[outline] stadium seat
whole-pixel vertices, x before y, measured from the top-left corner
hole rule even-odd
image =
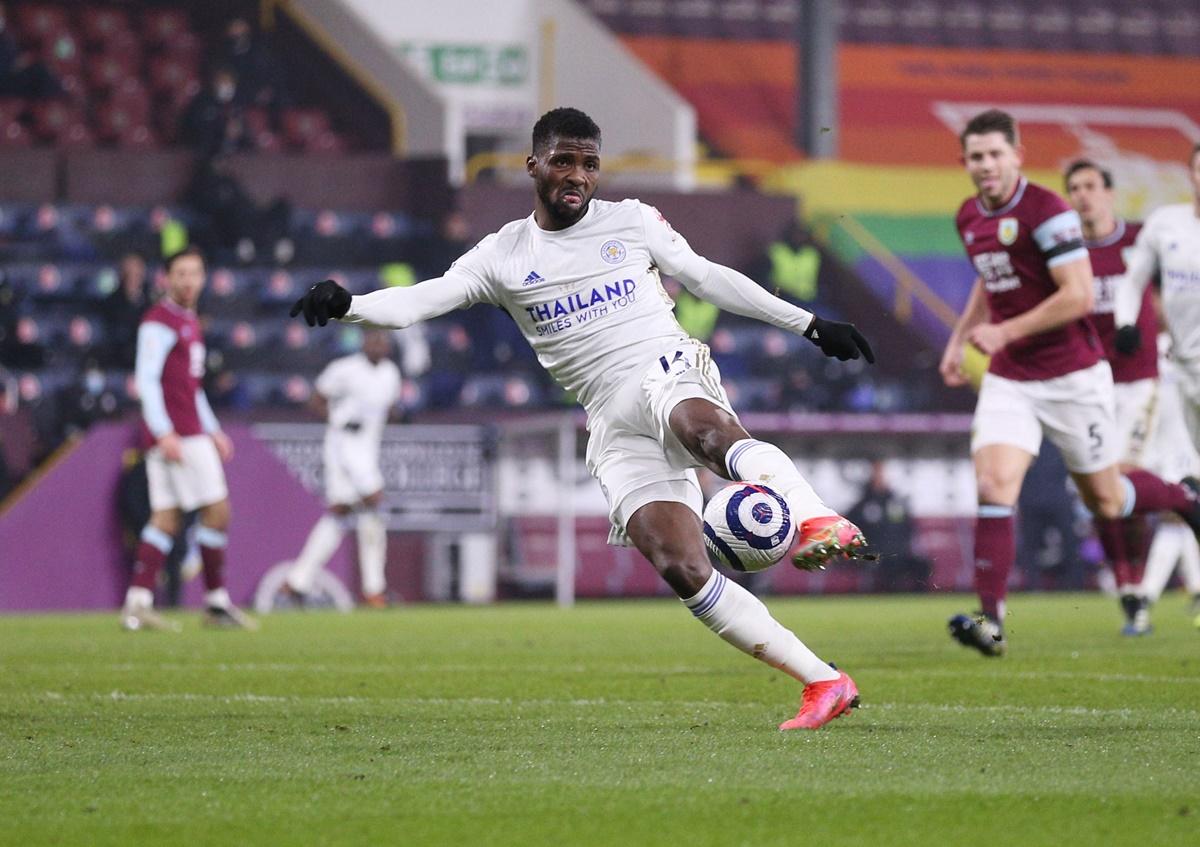
[[[1010,0],[1000,0],[989,5],[986,14],[986,22],[989,44],[1008,49],[1025,49],[1028,43],[1028,14],[1025,6],[1021,3]]]
[[[1152,55],[1161,52],[1158,14],[1145,6],[1119,10],[1116,26],[1118,47],[1123,52],[1144,55]]]
[[[328,117],[323,110],[311,108],[291,108],[283,111],[282,118],[282,127],[284,139],[289,146],[300,149],[304,149],[310,144],[312,139],[330,129]]]
[[[125,10],[117,7],[107,6],[89,6],[79,11],[78,18],[82,34],[89,45],[106,45],[113,41],[118,35],[129,31],[129,21]]]
[[[89,88],[95,91],[108,91],[116,87],[120,82],[136,73],[136,64],[117,53],[101,53],[90,57],[86,64],[86,77]]]
[[[1168,53],[1181,56],[1200,56],[1200,12],[1193,3],[1172,1],[1161,5],[1161,22],[1164,47]]]
[[[1106,3],[1093,0],[1076,0],[1075,5],[1073,26],[1076,48],[1093,52],[1114,52],[1118,49],[1117,26],[1117,13]]]
[[[984,34],[986,22],[985,13],[985,4],[976,0],[949,0],[943,10],[944,36],[947,45],[968,47],[979,46],[985,42]]]
[[[939,44],[942,40],[941,7],[937,0],[909,0],[897,6],[897,29],[900,39],[906,43],[931,46]]]
[[[1045,50],[1060,50],[1072,48],[1074,40],[1072,9],[1065,3],[1049,0],[1030,8],[1027,39],[1030,47]]]
[[[19,122],[26,112],[28,107],[27,103],[24,99],[7,97],[5,98],[0,98],[0,125],[3,125],[14,122]]]
[[[152,48],[159,48],[170,43],[189,29],[187,14],[180,8],[154,8],[145,10],[140,16],[142,37],[147,45]]]
[[[67,12],[59,6],[48,4],[34,3],[30,4],[13,4],[17,27],[24,37],[43,42],[50,34],[67,28],[68,24]]]

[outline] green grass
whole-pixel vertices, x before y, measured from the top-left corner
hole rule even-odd
[[[529,845],[1006,844],[1200,844],[1200,638],[1176,597],[1156,608],[1157,633],[1140,641],[1120,638],[1115,602],[1099,596],[1017,596],[1012,603],[1009,657],[989,661],[952,643],[943,632],[946,616],[968,605],[957,597],[772,600],[769,605],[814,648],[855,675],[865,707],[817,733],[778,733],[775,726],[794,712],[798,686],[719,641],[673,602],[585,604],[568,613],[543,605],[405,608],[380,614],[297,614],[267,618],[260,633],[202,631],[188,614],[183,635],[120,633],[114,615],[0,618],[0,844],[306,844],[335,843]]]

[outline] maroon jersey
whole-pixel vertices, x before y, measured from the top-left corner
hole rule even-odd
[[[1126,270],[1122,252],[1132,246],[1141,228],[1140,223],[1128,223],[1118,219],[1116,229],[1107,237],[1095,242],[1085,242],[1089,252],[1095,283],[1095,303],[1092,315],[1092,321],[1113,371],[1114,382],[1127,382],[1158,377],[1156,344],[1143,343],[1135,353],[1128,355],[1118,353],[1114,346],[1116,329],[1114,315],[1115,286]],[[1155,339],[1158,333],[1158,321],[1154,310],[1151,289],[1146,287],[1136,324],[1143,339]]]
[[[178,436],[192,436],[204,433],[196,397],[201,388],[205,369],[206,352],[199,321],[195,312],[184,308],[165,297],[146,311],[140,327],[149,333],[139,332],[138,371],[140,375],[148,362],[154,371],[161,360],[161,399],[171,428]],[[149,401],[144,392],[142,430],[149,444],[157,439],[147,422],[154,419],[155,402]]]
[[[1058,195],[1021,177],[1012,198],[1001,208],[989,211],[976,196],[964,201],[955,220],[961,238],[984,287],[991,322],[998,323],[1029,311],[1058,290],[1049,272],[1052,267],[1086,257],[1079,215]],[[1047,331],[1012,342],[991,358],[989,372],[1013,380],[1046,380],[1089,367],[1101,360],[1102,351],[1089,320],[1085,317]]]

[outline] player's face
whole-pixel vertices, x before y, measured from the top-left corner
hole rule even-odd
[[[167,291],[172,300],[186,308],[195,308],[205,283],[205,266],[201,257],[188,255],[175,260],[167,274]]]
[[[1107,220],[1113,213],[1114,199],[1112,190],[1105,187],[1102,175],[1094,169],[1086,168],[1075,172],[1067,181],[1068,200],[1086,224],[1091,225]]]
[[[382,332],[370,332],[365,335],[363,345],[363,351],[370,362],[377,363],[388,357],[391,351],[391,344],[389,334]]]
[[[1019,178],[1023,158],[1021,149],[1009,143],[1003,132],[994,132],[968,135],[964,140],[963,162],[980,196],[989,208],[1000,207],[1012,194]]]
[[[537,198],[547,220],[538,222],[548,224],[550,229],[561,229],[570,226],[583,216],[597,187],[600,170],[600,150],[596,139],[557,138],[540,153],[527,158],[527,172],[534,178]]]

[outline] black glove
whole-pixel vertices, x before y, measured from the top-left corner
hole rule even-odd
[[[814,315],[813,320],[803,335],[814,343],[826,356],[835,357],[841,361],[860,358],[860,353],[870,364],[875,362],[874,354],[868,341],[852,324],[825,320]]]
[[[325,280],[315,284],[291,308],[289,315],[293,318],[302,312],[309,327],[317,325],[325,326],[329,320],[342,318],[349,309],[351,302],[351,294],[333,280]]]
[[[1139,350],[1141,346],[1141,334],[1139,328],[1134,325],[1126,325],[1118,328],[1114,338],[1114,346],[1117,352],[1124,355],[1131,355]]]

